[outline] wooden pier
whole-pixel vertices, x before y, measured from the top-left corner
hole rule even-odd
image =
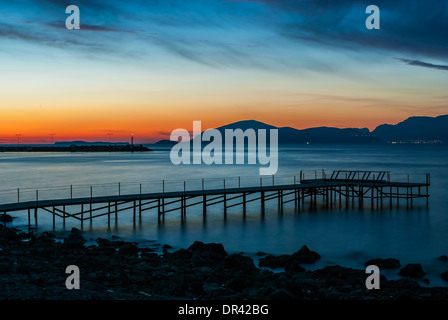
[[[93,219],[106,216],[109,228],[112,218],[117,225],[119,213],[125,211],[132,212],[133,223],[142,218],[143,213],[151,211],[157,215],[159,223],[167,213],[179,211],[181,220],[185,219],[188,207],[201,206],[204,222],[207,217],[207,208],[213,205],[222,204],[225,218],[230,207],[241,206],[242,216],[246,215],[247,203],[256,202],[260,203],[261,213],[264,214],[266,201],[277,200],[279,212],[283,212],[284,205],[293,202],[295,210],[299,212],[306,207],[316,211],[317,207],[330,209],[336,206],[348,208],[357,205],[362,208],[366,202],[373,208],[391,208],[393,204],[399,205],[401,200],[408,207],[412,207],[416,199],[424,198],[428,207],[430,175],[426,173],[425,182],[411,182],[408,175],[407,181],[391,181],[389,171],[333,171],[331,175],[327,175],[324,171],[315,174],[311,179],[306,179],[302,170],[297,180],[295,175],[292,184],[275,185],[273,176],[271,185],[263,185],[261,178],[260,184],[252,187],[237,187],[227,188],[224,179],[223,188],[205,189],[203,182],[201,190],[186,190],[184,184],[184,191],[165,192],[165,186],[163,192],[147,193],[140,192],[135,194],[72,198],[51,200],[38,200],[38,191],[36,191],[36,201],[29,201],[4,204],[0,204],[0,212],[6,214],[12,212],[23,212],[28,214],[28,226],[37,228],[39,213],[44,212],[50,214],[53,220],[53,228],[55,228],[57,218],[65,225],[66,219],[77,219],[82,229],[86,220],[92,223]]]

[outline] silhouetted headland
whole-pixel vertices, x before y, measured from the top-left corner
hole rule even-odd
[[[384,144],[388,143],[393,144],[399,143],[408,144],[448,144],[448,115],[442,115],[437,117],[411,117],[395,125],[385,124],[380,125],[372,131],[367,128],[351,128],[319,127],[302,129],[298,129],[290,127],[278,127],[254,120],[245,120],[232,123],[216,128],[224,136],[226,129],[234,130],[237,129],[245,130],[250,129],[257,130],[262,129],[267,130],[274,129],[278,129],[278,144],[297,144],[310,143],[314,144],[325,143],[348,144]],[[168,140],[160,140],[155,144],[171,146],[178,143]]]
[[[153,150],[142,145],[132,145],[128,144],[124,145],[110,144],[112,145],[81,145],[59,146],[8,146],[0,147],[0,152],[144,152],[151,151]]]

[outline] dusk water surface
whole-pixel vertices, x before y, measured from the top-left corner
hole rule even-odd
[[[277,200],[267,201],[266,212],[262,219],[259,201],[251,202],[244,220],[241,205],[229,209],[225,220],[221,203],[208,208],[207,221],[202,221],[202,205],[187,208],[186,219],[182,224],[179,211],[168,212],[162,225],[157,223],[157,214],[155,210],[143,212],[142,218],[134,227],[131,211],[120,213],[118,225],[112,224],[108,231],[106,218],[84,223],[85,237],[93,239],[117,235],[126,240],[139,241],[142,245],[169,244],[175,249],[189,247],[195,240],[222,243],[229,253],[243,252],[255,258],[255,253],[261,251],[271,254],[291,254],[305,245],[321,254],[321,260],[305,268],[316,269],[333,263],[349,267],[362,268],[365,261],[374,258],[398,258],[403,266],[409,263],[421,263],[432,285],[447,285],[440,277],[440,272],[448,270],[448,263],[436,259],[443,254],[448,255],[448,193],[448,147],[437,145],[301,145],[279,148],[279,169],[274,183],[293,183],[294,175],[298,176],[301,169],[312,179],[315,170],[325,169],[328,175],[333,170],[391,170],[391,180],[407,181],[407,173],[412,181],[425,181],[425,173],[431,173],[429,208],[424,198],[415,200],[412,209],[407,209],[405,200],[389,209],[387,200],[383,209],[371,208],[369,200],[365,201],[364,209],[339,207],[329,210],[322,208],[315,212],[305,209],[298,213],[294,211],[294,201],[284,205],[283,215],[278,212]],[[222,187],[225,178],[227,187],[237,186],[239,176],[241,186],[260,185],[259,165],[174,165],[170,162],[169,149],[155,148],[155,152],[142,153],[0,153],[0,203],[17,202],[18,192],[21,201],[35,200],[35,190],[39,188],[39,199],[70,197],[70,184],[75,196],[87,196],[92,188],[94,195],[125,193],[136,192],[142,183],[143,192],[162,192],[163,179],[166,191],[183,190],[184,180],[187,189],[200,189],[203,177],[207,187]],[[42,211],[39,215],[39,231],[52,231],[52,216]],[[27,216],[25,212],[10,213],[16,218],[11,225],[27,230]],[[80,227],[79,222],[68,219],[64,231],[69,231],[71,227]],[[61,219],[56,218],[56,233],[64,232]],[[398,270],[383,272],[390,279],[398,278],[396,274]],[[263,185],[272,184],[272,177],[263,177]]]

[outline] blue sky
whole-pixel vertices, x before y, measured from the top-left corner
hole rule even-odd
[[[201,117],[211,125],[219,125],[216,118],[229,122],[249,118],[302,128],[321,125],[370,127],[386,122],[396,122],[412,115],[436,115],[448,113],[446,88],[448,77],[448,1],[385,0],[372,2],[340,0],[264,0],[242,1],[200,0],[130,1],[68,0],[25,0],[5,1],[0,2],[2,14],[0,22],[1,93],[4,99],[0,106],[11,128],[27,124],[18,122],[20,112],[42,113],[42,126],[51,126],[52,122],[64,120],[67,126],[73,124],[63,117],[78,117],[79,110],[83,110],[85,117],[96,121],[100,113],[109,110],[118,118],[122,109],[132,110],[154,126],[155,118],[166,118],[168,112],[174,114],[172,126],[179,126]],[[65,7],[72,4],[77,5],[81,12],[81,30],[65,30]],[[366,6],[376,4],[381,9],[381,30],[366,30]],[[91,135],[107,130],[126,131],[126,126],[111,124],[95,129],[92,124],[82,128]],[[160,126],[147,135],[163,130]]]

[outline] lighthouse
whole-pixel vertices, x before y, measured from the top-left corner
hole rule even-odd
[[[133,146],[134,142],[134,137],[132,133],[131,138],[131,148]]]

